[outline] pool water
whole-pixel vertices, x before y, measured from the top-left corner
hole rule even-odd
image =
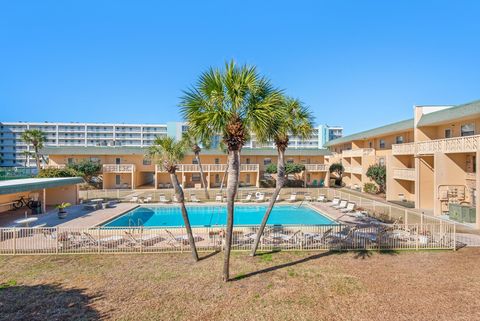
[[[126,227],[133,226],[160,227],[179,227],[184,225],[179,206],[141,206],[120,216],[104,225],[106,227]],[[272,210],[267,225],[328,225],[333,224],[335,222],[308,206],[282,205],[278,205]],[[186,206],[192,227],[224,226],[226,222],[227,211],[225,206]],[[234,225],[259,225],[265,213],[267,206],[258,206],[236,205],[234,215]]]

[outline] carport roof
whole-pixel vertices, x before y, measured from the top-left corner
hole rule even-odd
[[[68,177],[66,178],[31,178],[8,180],[4,181],[0,181],[0,195],[10,194],[29,191],[45,189],[76,184],[83,183],[83,179],[80,177]]]

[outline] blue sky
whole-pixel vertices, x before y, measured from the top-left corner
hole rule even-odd
[[[301,99],[312,108],[318,123],[340,124],[349,133],[412,117],[412,105],[417,104],[458,104],[480,99],[480,1],[244,1],[5,1],[0,1],[0,121],[52,121],[160,123],[179,119],[178,104],[181,91],[196,81],[199,74],[210,66],[219,66],[232,58],[241,63],[255,64],[259,70],[290,95]]]

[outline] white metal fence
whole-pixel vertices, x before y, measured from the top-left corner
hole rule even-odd
[[[0,255],[29,254],[76,254],[172,252],[186,252],[190,250],[185,228],[74,228],[0,228]],[[430,249],[456,249],[455,234],[455,226],[435,224],[380,225],[351,226],[341,225],[267,227],[261,239],[259,251],[284,250],[409,250]],[[200,252],[223,250],[225,230],[221,228],[193,228],[197,248]],[[258,230],[257,226],[234,227],[233,251],[246,251],[250,250]]]

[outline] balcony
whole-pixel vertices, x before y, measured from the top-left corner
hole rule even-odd
[[[227,168],[227,164],[203,164],[202,167],[204,172],[225,172]],[[200,172],[200,167],[196,164],[178,164],[177,167],[177,172],[187,172],[196,173]],[[255,172],[259,171],[259,164],[240,164],[240,172]],[[162,165],[156,165],[156,172],[165,172]]]
[[[360,174],[360,176],[363,172],[363,170],[361,166],[345,166],[345,173],[358,174]]]
[[[50,169],[62,169],[66,168],[67,165],[65,164],[57,164],[53,165],[46,165],[45,168]],[[29,159],[32,161],[34,161],[34,158],[32,157]]]
[[[396,144],[392,145],[392,154],[395,155],[414,155],[415,153],[415,143],[406,143],[402,144]]]
[[[104,164],[103,167],[103,173],[131,173],[135,171],[135,165],[131,164]]]
[[[432,155],[436,152],[445,153],[463,153],[476,152],[480,145],[479,141],[480,135],[475,135],[473,136],[457,137],[444,139],[440,139],[406,144],[399,144],[391,146],[393,155]]]
[[[372,148],[364,148],[362,149],[358,149],[346,150],[342,151],[342,157],[357,157],[370,156],[374,156],[375,154],[375,150]]]
[[[466,173],[466,180],[476,180],[476,173]]]
[[[393,170],[393,175],[394,179],[405,180],[411,181],[415,181],[416,177],[416,175],[415,168],[401,168],[403,169],[398,168]]]
[[[305,164],[305,170],[309,172],[324,172],[328,171],[329,166],[326,164]]]

